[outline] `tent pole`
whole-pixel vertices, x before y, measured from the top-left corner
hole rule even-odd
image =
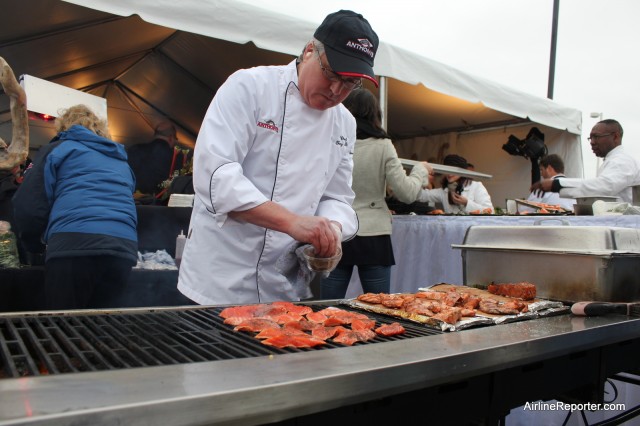
[[[559,2],[561,0],[554,0],[553,7],[552,33],[551,38],[550,60],[549,67],[549,73],[548,86],[547,99],[553,99],[554,87],[556,55],[557,36],[558,28]]]
[[[387,79],[383,76],[379,76],[379,100],[381,112],[381,122],[383,129],[388,131],[387,126],[387,104],[388,106],[387,98],[388,100],[387,91]]]

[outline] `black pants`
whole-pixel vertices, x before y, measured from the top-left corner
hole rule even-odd
[[[125,289],[133,265],[130,260],[112,256],[87,256],[83,257],[52,258],[45,263],[45,307],[50,310],[116,308],[116,300],[121,299],[121,294]]]

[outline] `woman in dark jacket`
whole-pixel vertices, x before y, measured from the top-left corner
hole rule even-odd
[[[47,245],[45,265],[46,277],[45,290],[47,309],[113,308],[115,301],[124,289],[132,267],[137,262],[137,218],[133,196],[135,181],[123,146],[108,139],[107,123],[82,104],[67,109],[56,121],[57,136],[39,154],[13,199],[15,229],[22,238],[39,237]]]

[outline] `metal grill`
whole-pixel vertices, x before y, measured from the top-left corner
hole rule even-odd
[[[234,332],[232,326],[225,325],[219,314],[222,308],[194,308],[185,310],[170,310],[150,312],[120,313],[102,313],[82,315],[47,315],[0,318],[0,378],[32,376],[145,367],[242,358],[346,347],[328,340],[326,345],[309,348],[277,348],[264,345],[250,333]],[[442,333],[424,326],[367,312],[368,317],[376,320],[377,326],[398,321],[406,328],[406,334],[388,337],[378,336],[374,339],[357,345],[432,335]],[[316,311],[327,306],[311,306]]]

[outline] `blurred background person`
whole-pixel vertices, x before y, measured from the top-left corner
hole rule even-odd
[[[426,202],[442,203],[445,213],[452,214],[469,213],[473,212],[492,213],[493,207],[490,195],[482,183],[471,179],[457,175],[448,174],[443,177],[441,183],[441,188],[427,189],[423,189],[418,196],[417,201]],[[454,154],[450,154],[445,157],[443,161],[444,165],[457,167],[464,169],[468,169],[469,165],[465,158]]]
[[[150,203],[157,199],[164,199],[163,195],[167,192],[162,184],[187,167],[191,152],[188,148],[182,148],[178,143],[176,127],[170,121],[162,121],[154,127],[153,139],[149,142],[132,145],[127,150],[128,162],[135,175],[136,183],[136,190],[145,195],[150,195],[154,197],[146,201],[141,198],[142,203]]]
[[[543,179],[556,179],[565,177],[564,172],[564,163],[561,157],[556,154],[550,154],[539,159],[539,166],[540,174]],[[542,193],[538,192],[531,192],[527,200],[535,202],[553,205],[558,205],[566,210],[573,211],[573,205],[576,203],[576,199],[566,198],[561,198],[558,193],[550,192]],[[518,211],[537,211],[535,209],[524,206],[520,206]]]
[[[597,156],[604,159],[602,164],[598,169],[596,177],[586,179],[561,177],[556,179],[545,179],[535,183],[531,187],[531,192],[559,192],[561,196],[574,198],[594,196],[614,196],[623,202],[632,204],[632,186],[640,185],[640,161],[628,153],[622,145],[623,129],[618,121],[611,119],[605,119],[595,124],[590,133],[589,139],[593,153]]]
[[[135,179],[127,161],[127,156],[123,146],[110,140],[106,121],[98,117],[86,105],[76,105],[63,112],[56,120],[56,137],[46,146],[40,149],[38,157],[26,173],[23,181],[13,199],[15,228],[21,238],[40,238],[47,245],[45,263],[45,302],[47,309],[111,308],[124,288],[132,268],[137,260],[136,210],[133,198]]]
[[[430,168],[427,162],[422,162],[412,168],[411,173],[407,175],[397,155],[396,151],[381,124],[381,112],[377,98],[368,89],[356,89],[342,102],[356,119],[357,127],[356,140],[353,157],[354,164],[352,188],[355,194],[353,205],[359,221],[359,227],[356,237],[344,243],[342,259],[335,270],[321,282],[321,298],[326,299],[336,299],[345,297],[354,266],[357,266],[361,284],[365,293],[390,293],[390,269],[395,263],[390,235],[392,231],[391,214],[385,200],[387,185],[392,192],[393,196],[404,203],[414,202],[421,188],[428,183]]]

